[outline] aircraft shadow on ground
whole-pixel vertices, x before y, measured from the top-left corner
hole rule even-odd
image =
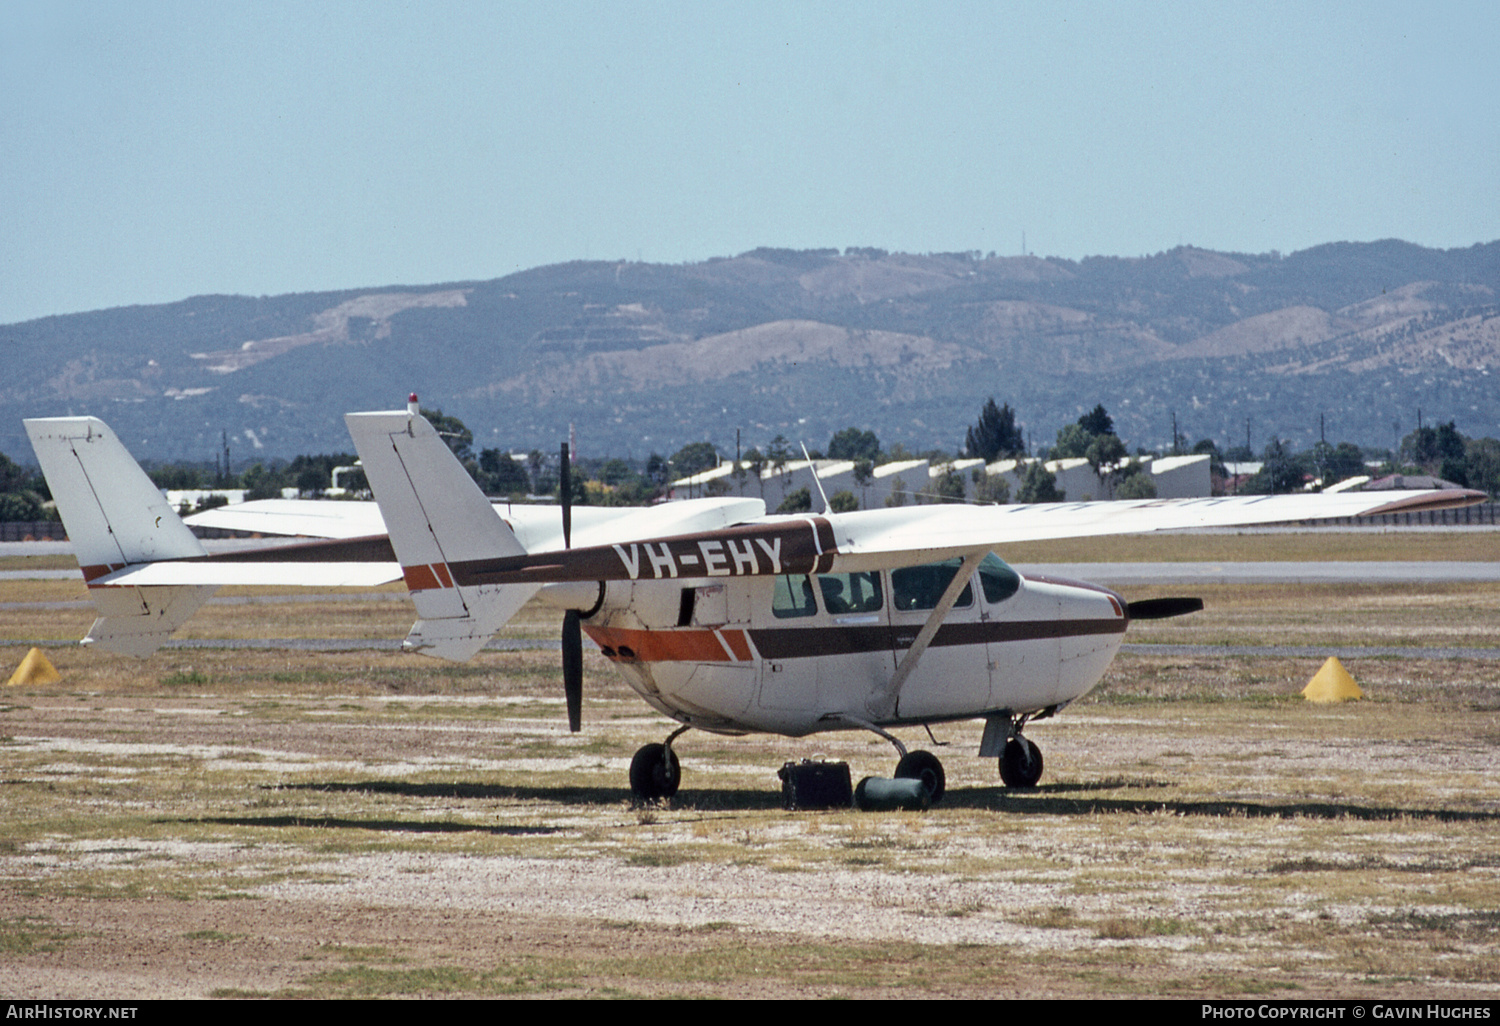
[[[344,782],[322,782],[276,785],[271,789],[316,791],[328,793],[356,792],[428,799],[439,798],[478,800],[532,801],[574,806],[615,807],[630,806],[647,807],[654,803],[642,803],[625,787],[551,787],[481,783],[420,783],[383,780]],[[684,788],[670,803],[671,807],[746,811],[780,808],[782,799],[779,790],[727,788],[709,791]]]
[[[1168,786],[1160,783],[1120,783],[1116,784],[1054,784],[1018,791],[1001,787],[950,790],[944,795],[943,806],[994,810],[998,812],[1031,815],[1157,814],[1217,817],[1386,821],[1412,818],[1451,822],[1500,822],[1500,813],[1340,802],[1258,802],[1227,800],[1196,801],[1146,798],[1068,797],[1067,792],[1097,791],[1109,787],[1125,789]]]
[[[536,826],[491,825],[450,820],[427,821],[423,820],[365,819],[344,817],[287,815],[280,816],[205,817],[201,819],[182,821],[193,823],[264,828],[350,829],[399,833],[478,833],[509,836],[546,835],[558,832],[560,828]]]
[[[1272,802],[1163,800],[1144,797],[1100,797],[1099,791],[1137,791],[1170,786],[1158,781],[1104,781],[1045,785],[1022,791],[1001,787],[949,788],[940,808],[981,810],[1004,814],[1077,817],[1104,814],[1379,821],[1415,818],[1447,822],[1497,822],[1500,813],[1336,802]],[[375,794],[424,799],[531,801],[574,807],[668,808],[680,811],[723,812],[759,812],[783,809],[780,790],[736,788],[682,791],[668,803],[641,803],[624,788],[545,787],[471,783],[410,783],[380,780],[276,785],[273,789]],[[326,816],[279,815],[205,818],[196,822],[249,827],[351,829],[407,833],[480,833],[509,836],[548,835],[570,828],[476,823],[454,820],[386,819]]]

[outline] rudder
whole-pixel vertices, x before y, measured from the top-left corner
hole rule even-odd
[[[421,414],[400,411],[347,414],[345,419],[390,536],[419,616],[403,647],[460,663],[474,656],[540,587],[532,585],[467,585],[454,580],[452,564],[479,559],[525,555],[524,548],[432,426]]]

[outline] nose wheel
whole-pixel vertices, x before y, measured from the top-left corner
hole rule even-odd
[[[1043,772],[1043,758],[1040,749],[1018,731],[1007,740],[998,761],[1001,780],[1010,788],[1029,788],[1037,786]]]
[[[677,793],[681,778],[679,761],[672,747],[672,742],[689,728],[683,727],[671,734],[665,743],[654,743],[643,746],[634,754],[629,771],[629,782],[633,794],[637,799],[647,801],[671,798]]]

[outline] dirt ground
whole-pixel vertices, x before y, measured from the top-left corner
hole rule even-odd
[[[926,813],[784,812],[775,771],[783,761],[817,755],[849,761],[855,778],[892,772],[892,747],[862,733],[801,739],[682,737],[683,790],[669,805],[634,805],[624,780],[632,752],[670,729],[590,656],[583,733],[566,733],[555,652],[486,652],[470,667],[446,667],[389,652],[170,650],[138,663],[71,648],[50,651],[63,683],[0,690],[0,994],[30,998],[499,996],[1428,997],[1495,1000],[1500,985],[1500,659],[1369,659],[1350,666],[1367,700],[1319,707],[1297,698],[1317,659],[1124,654],[1092,696],[1030,731],[1048,760],[1043,786],[1019,793],[1001,787],[993,761],[975,758],[981,726],[966,724],[905,732],[907,744],[940,752],[950,780],[944,802]],[[1223,614],[1234,632],[1253,632],[1253,600]],[[1330,592],[1317,609],[1336,623],[1346,602]],[[7,674],[25,649],[0,648]],[[1350,623],[1369,609],[1347,599]]]

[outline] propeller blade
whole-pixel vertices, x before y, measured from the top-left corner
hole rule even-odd
[[[579,732],[581,728],[581,714],[583,663],[580,613],[575,610],[567,610],[564,616],[562,634],[562,661],[565,692],[570,732]]]
[[[1204,608],[1203,599],[1194,597],[1168,597],[1164,598],[1134,601],[1127,603],[1127,612],[1130,619],[1149,620],[1169,618],[1200,611]]]

